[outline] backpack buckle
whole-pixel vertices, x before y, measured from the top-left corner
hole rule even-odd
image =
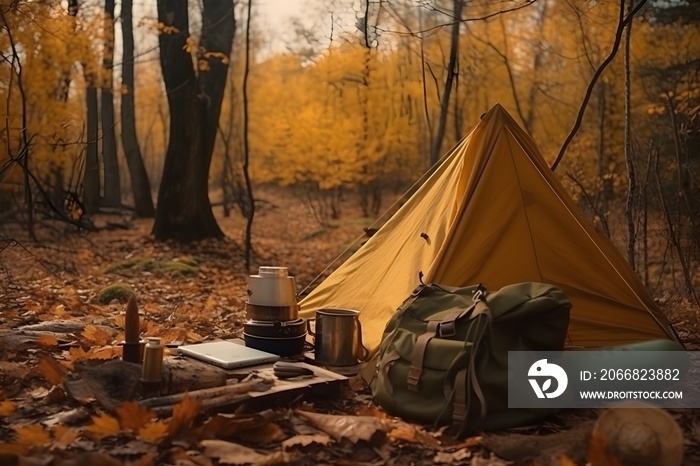
[[[486,295],[485,297],[486,288],[482,285],[484,284],[479,284],[477,288],[472,294],[472,298],[473,302],[476,302],[485,300]]]
[[[441,338],[454,336],[456,333],[456,329],[455,320],[449,321],[443,321],[439,324],[438,329],[438,336]]]

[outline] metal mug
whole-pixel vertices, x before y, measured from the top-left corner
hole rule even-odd
[[[367,360],[369,352],[362,342],[362,330],[359,318],[359,311],[348,309],[323,308],[315,312],[315,332],[309,327],[309,332],[314,336],[315,354],[315,361],[332,366],[351,366]]]

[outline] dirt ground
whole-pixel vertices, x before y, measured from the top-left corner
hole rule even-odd
[[[204,241],[196,244],[158,243],[150,236],[151,220],[136,220],[126,213],[100,215],[93,220],[101,231],[88,233],[62,223],[43,223],[37,230],[40,242],[32,244],[19,224],[7,223],[0,230],[0,464],[47,465],[131,464],[136,465],[287,464],[460,464],[483,465],[520,464],[584,464],[586,445],[576,433],[588,427],[598,412],[566,412],[542,424],[504,432],[524,444],[537,445],[546,453],[535,458],[516,458],[513,464],[494,455],[494,434],[455,439],[444,430],[408,423],[387,415],[373,404],[367,387],[359,376],[351,379],[349,389],[333,399],[301,399],[287,406],[271,406],[263,412],[216,414],[192,402],[181,403],[171,416],[160,418],[140,409],[133,403],[116,410],[105,409],[97,400],[75,400],[61,386],[71,373],[120,357],[121,350],[116,344],[123,340],[124,302],[118,288],[105,297],[99,291],[114,284],[128,285],[137,297],[142,315],[142,330],[148,336],[160,336],[167,342],[190,343],[213,339],[242,337],[247,276],[261,265],[287,266],[301,288],[330,272],[329,263],[360,245],[364,228],[372,225],[348,198],[342,218],[322,227],[309,207],[299,197],[273,190],[261,190],[253,230],[254,260],[250,271],[245,270],[243,245],[244,219],[236,212],[224,219],[218,206],[215,211],[227,238],[222,241]],[[700,347],[697,310],[684,299],[665,298],[662,302],[690,350]],[[700,417],[695,409],[670,412],[685,433],[685,465],[700,464]],[[562,459],[549,444],[570,444],[580,457]],[[48,323],[56,325],[34,339],[28,330]],[[71,332],[55,331],[62,325]]]

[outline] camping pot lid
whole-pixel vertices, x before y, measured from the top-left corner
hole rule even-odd
[[[295,337],[306,333],[306,321],[302,317],[294,320],[284,321],[277,320],[273,321],[267,321],[249,320],[243,323],[244,332],[252,336],[261,337]]]
[[[260,266],[258,274],[262,276],[288,277],[288,267],[264,266]]]

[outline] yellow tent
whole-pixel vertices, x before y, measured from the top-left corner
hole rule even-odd
[[[317,309],[327,307],[353,308],[360,311],[364,343],[373,352],[378,348],[386,322],[419,282],[419,271],[424,273],[423,281],[455,286],[484,284],[491,292],[509,284],[527,281],[545,282],[560,287],[573,303],[568,339],[572,347],[596,348],[659,339],[675,339],[673,330],[629,265],[608,239],[599,234],[572,200],[544,160],[530,137],[500,105],[496,105],[458,146],[449,154],[420,188],[361,248],[300,302],[303,317],[312,317]]]

